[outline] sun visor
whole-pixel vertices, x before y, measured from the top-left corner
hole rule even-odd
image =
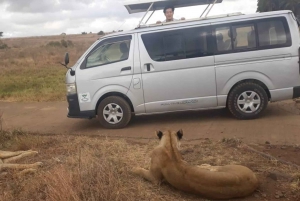
[[[215,2],[215,0],[143,0],[139,1],[127,1],[124,5],[130,14],[143,12],[147,12],[147,11],[153,2],[153,5],[149,11],[160,10],[164,9],[167,5],[172,5],[176,8],[183,7],[195,6],[200,5],[207,5],[215,3],[213,2],[218,3],[222,3],[223,0],[218,0]]]

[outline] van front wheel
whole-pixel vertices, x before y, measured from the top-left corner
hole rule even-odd
[[[230,92],[228,99],[228,103],[227,105],[229,110],[236,118],[241,119],[254,119],[260,116],[262,113],[266,108],[268,104],[268,97],[266,91],[259,85],[255,83],[250,82],[246,82],[238,85]]]
[[[112,96],[104,99],[99,105],[97,109],[98,119],[101,125],[106,128],[111,129],[118,129],[123,128],[127,126],[131,119],[131,109],[127,101],[120,97],[116,96]]]

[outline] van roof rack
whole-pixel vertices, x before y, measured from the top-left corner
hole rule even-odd
[[[244,15],[244,14],[240,12],[235,12],[237,13],[232,13],[217,15],[215,15],[207,17],[197,18],[189,19],[182,21],[177,21],[164,23],[158,24],[141,25],[135,29],[139,29],[143,28],[159,26],[167,24],[173,24],[185,22],[189,22],[205,20],[212,19],[222,18],[235,16]]]
[[[144,12],[146,12],[140,21],[137,27],[138,28],[140,28],[142,23],[149,11],[152,11],[151,15],[149,16],[144,24],[146,25],[149,20],[152,16],[156,10],[160,10],[164,9],[167,5],[172,5],[176,8],[183,7],[195,6],[200,5],[207,5],[207,6],[200,16],[200,18],[204,16],[205,18],[206,18],[209,13],[216,3],[222,3],[223,0],[139,0],[141,1],[133,2],[131,1],[124,4],[129,13],[130,14]],[[205,16],[204,15],[205,13],[206,12],[207,12]]]

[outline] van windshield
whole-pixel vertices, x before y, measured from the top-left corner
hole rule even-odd
[[[77,60],[76,64],[79,64],[86,56],[99,42],[99,40],[96,41],[86,50],[84,54],[82,54],[82,56]]]
[[[87,68],[92,67],[108,64],[117,62],[127,60],[129,56],[130,43],[130,39],[126,41],[120,41],[113,43],[106,44],[101,46],[96,50],[87,58],[87,62],[86,66]]]

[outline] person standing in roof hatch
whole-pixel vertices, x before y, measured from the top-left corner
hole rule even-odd
[[[171,6],[167,6],[163,9],[165,10],[163,11],[166,17],[166,20],[163,21],[163,23],[168,22],[177,21],[178,21],[178,19],[174,19],[174,13],[175,9],[174,6],[173,6],[169,5]],[[158,24],[162,23],[161,21],[157,21],[157,25]],[[183,18],[182,16],[181,20],[185,20],[184,16]]]

